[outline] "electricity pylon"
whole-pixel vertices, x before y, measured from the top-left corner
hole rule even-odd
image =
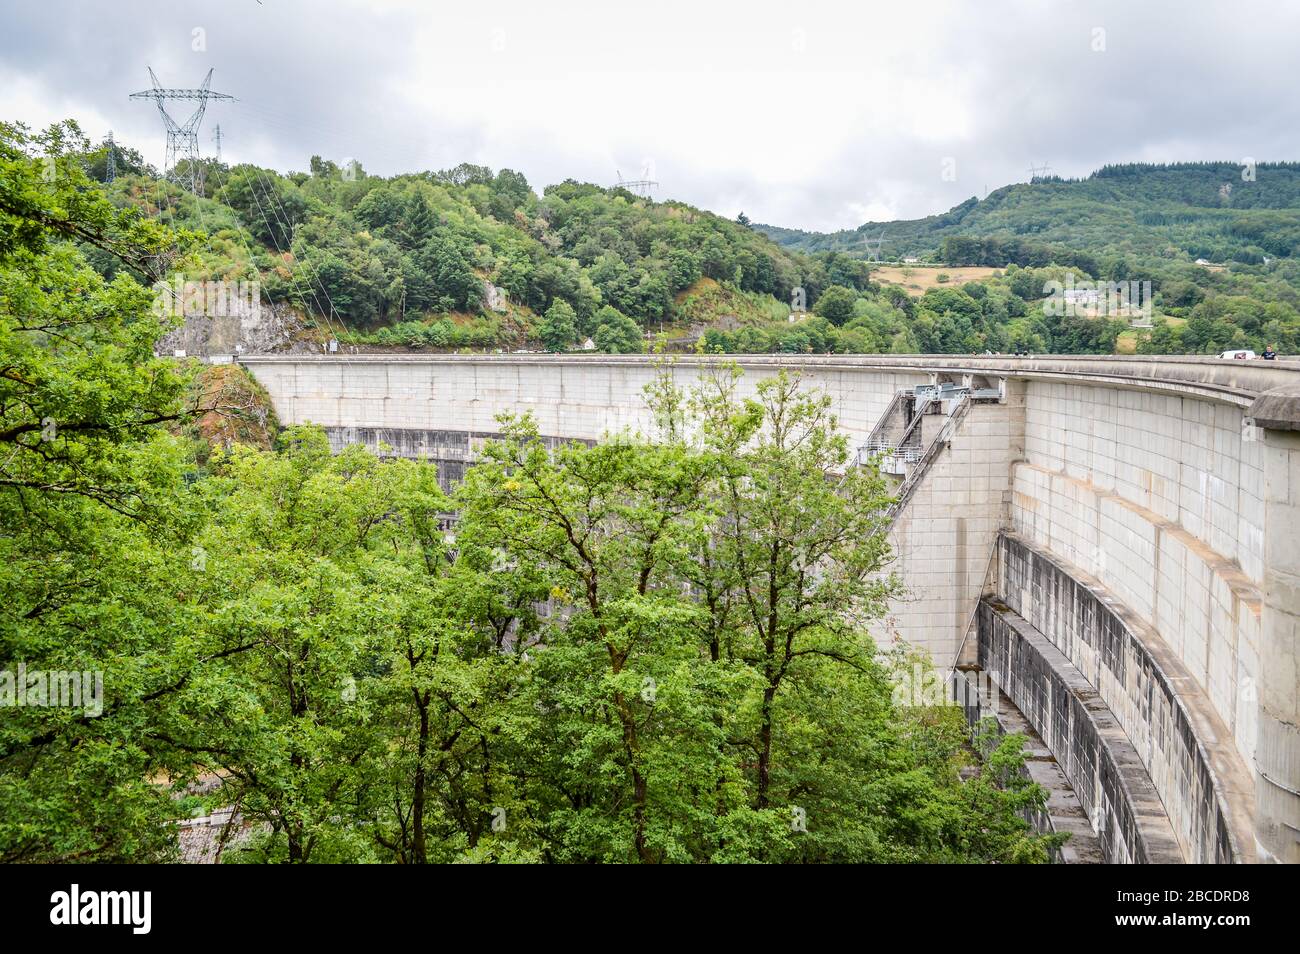
[[[649,165],[642,172],[642,177],[638,179],[624,179],[620,171],[616,170],[617,179],[616,188],[622,188],[640,197],[647,199],[651,198],[651,192],[658,187],[659,183],[653,179]]]
[[[880,236],[873,245],[869,239],[864,241],[864,247],[866,251],[866,261],[880,263],[885,236],[885,231],[883,228]]]
[[[163,120],[167,135],[165,170],[166,177],[197,195],[202,194],[202,174],[199,167],[198,131],[209,100],[235,100],[233,96],[211,91],[210,86],[213,70],[209,70],[200,89],[174,89],[162,88],[153,70],[148,68],[153,88],[129,95],[131,99],[145,99],[154,101]],[[198,107],[183,125],[178,123],[167,113],[164,105],[167,100],[198,101]],[[178,173],[177,168],[180,159],[188,159],[187,173]]]

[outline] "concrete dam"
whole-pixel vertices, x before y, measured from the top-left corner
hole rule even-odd
[[[997,706],[965,700],[969,708],[995,710],[1000,725],[1029,737],[1030,770],[1053,794],[1043,823],[1073,834],[1065,852],[1077,861],[1238,863],[1300,860],[1300,364],[1204,358],[861,356],[739,357],[742,393],[781,368],[796,370],[834,399],[841,429],[896,483],[890,538],[907,593],[872,633],[882,645],[898,640],[927,651],[940,669],[957,669],[956,690],[974,674],[992,678]],[[358,442],[436,461],[444,478],[455,481],[498,427],[497,414],[531,412],[547,438],[598,441],[608,434],[652,428],[642,389],[657,373],[653,359],[641,356],[262,355],[238,359],[267,390],[282,422],[321,424],[336,448]],[[705,359],[679,358],[671,371],[682,384],[697,377]]]

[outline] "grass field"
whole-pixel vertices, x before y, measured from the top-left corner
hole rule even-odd
[[[1147,330],[1130,329],[1119,334],[1116,343],[1116,354],[1135,354],[1139,340],[1139,335],[1148,334]],[[1166,315],[1162,317],[1171,325],[1181,325],[1186,323],[1186,319]]]
[[[954,287],[969,281],[986,278],[1002,270],[990,267],[974,266],[957,267],[953,266],[909,265],[905,266],[888,265],[872,269],[871,276],[873,280],[902,287],[912,296],[922,296],[928,289],[936,287]],[[945,282],[938,282],[939,275],[946,275],[949,279]]]

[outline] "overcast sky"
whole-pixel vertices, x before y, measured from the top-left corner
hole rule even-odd
[[[163,158],[162,124],[151,104],[126,98],[149,85],[148,65],[166,86],[193,87],[215,66],[213,87],[240,100],[210,106],[200,137],[205,151],[219,122],[225,159],[303,170],[312,154],[357,159],[373,174],[445,168],[463,161],[521,170],[537,190],[568,177],[605,184],[651,170],[660,198],[677,198],[731,217],[743,210],[755,221],[816,230],[856,227],[864,221],[923,216],[1027,176],[1030,164],[1050,163],[1052,173],[1078,177],[1109,161],[1300,159],[1300,98],[1294,94],[1300,4],[1148,0],[1112,2],[798,0],[661,0],[639,4],[553,0],[403,3],[396,0],[88,2],[7,2],[0,11],[0,117],[36,125],[74,116],[94,140],[110,129],[159,166]]]

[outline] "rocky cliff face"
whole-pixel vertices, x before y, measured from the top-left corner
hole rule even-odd
[[[309,344],[296,341],[303,326],[302,318],[289,306],[236,300],[231,300],[214,315],[206,308],[187,312],[181,325],[161,338],[156,347],[157,354],[169,355],[182,350],[189,356],[201,356],[317,350]]]
[[[508,305],[504,291],[489,281],[483,279],[483,302],[486,308],[494,312],[501,313],[508,311]]]

